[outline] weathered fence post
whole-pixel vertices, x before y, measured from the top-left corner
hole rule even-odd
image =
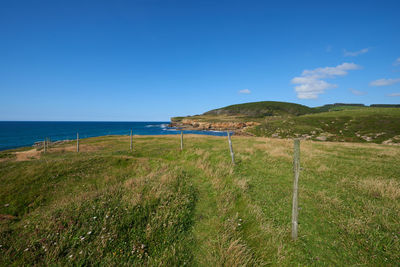
[[[234,165],[235,165],[234,154],[232,144],[230,133],[231,132],[227,131],[229,144],[231,157],[232,163]]]
[[[181,131],[180,142],[181,140],[181,145],[180,146],[182,152],[183,150],[183,131]]]
[[[77,133],[77,152],[79,152],[79,133]]]
[[[130,151],[134,150],[133,149],[133,141],[132,130],[131,128],[130,137]]]
[[[298,181],[300,173],[300,140],[298,139],[294,139],[294,149],[293,168],[294,174],[293,193],[292,214],[292,240],[296,240],[298,236]]]

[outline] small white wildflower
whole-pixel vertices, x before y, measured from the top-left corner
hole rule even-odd
[[[86,234],[89,235],[93,232],[91,231],[90,231]]]
[[[103,229],[102,227],[102,230],[106,230],[105,226]]]
[[[81,236],[80,239],[82,241],[86,238]]]
[[[30,249],[28,248],[27,248],[23,251],[28,251]]]
[[[79,252],[80,256],[83,252],[81,251]]]
[[[238,226],[241,226],[240,222],[239,224],[238,222]]]
[[[69,254],[69,258],[72,258],[73,257],[72,253],[70,256]]]
[[[105,218],[107,219],[109,216],[110,215],[106,215]]]
[[[97,217],[98,216],[94,216],[93,219],[96,219]]]

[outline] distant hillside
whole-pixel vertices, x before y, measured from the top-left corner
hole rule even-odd
[[[200,115],[172,118],[171,126],[189,130],[233,130],[236,134],[277,137],[284,138],[301,137],[307,139],[327,141],[372,142],[389,144],[400,143],[400,104],[376,104],[369,106],[361,104],[335,103],[313,108],[293,103],[269,101],[263,101],[232,105],[212,110]]]
[[[303,105],[294,103],[273,101],[261,101],[259,102],[253,102],[240,104],[236,104],[208,111],[200,115],[176,117],[171,118],[171,122],[179,122],[185,119],[195,120],[205,122],[215,122],[228,121],[237,122],[244,121],[242,122],[254,121],[275,120],[275,117],[286,117],[297,116],[334,111],[369,108],[400,108],[400,104],[373,104],[369,106],[357,103],[341,103],[327,104],[323,106],[313,108]]]
[[[226,115],[231,116],[240,115],[244,116],[257,118],[269,116],[294,115],[296,116],[313,113],[316,111],[314,109],[303,105],[292,103],[285,102],[267,101],[262,101],[260,102],[255,102],[240,104],[232,105],[225,107],[217,109],[212,110],[204,113],[203,115]]]
[[[359,109],[345,109],[332,112],[324,112],[295,117],[283,118],[279,120],[264,122],[257,126],[248,130],[258,136],[268,136],[282,138],[302,137],[308,139],[326,141],[368,142],[381,143],[387,144],[400,143],[400,108],[395,108],[360,107]]]
[[[355,109],[366,108],[367,106],[363,104],[345,103],[336,103],[332,104],[327,104],[323,106],[317,107],[314,108],[315,111],[319,112],[336,111],[350,109]]]
[[[314,110],[318,112],[337,111],[351,109],[356,109],[372,107],[377,108],[400,108],[400,104],[372,104],[369,106],[363,104],[345,103],[335,103],[333,104],[327,104],[323,106],[313,108]]]

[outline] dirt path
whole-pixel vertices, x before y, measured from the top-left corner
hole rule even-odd
[[[40,158],[41,152],[36,150],[36,148],[32,149],[27,151],[15,152],[16,157],[16,161],[24,161],[32,159],[36,159]]]

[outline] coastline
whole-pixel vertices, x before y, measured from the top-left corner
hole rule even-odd
[[[247,136],[254,136],[254,135],[245,130],[258,125],[261,123],[255,122],[204,122],[195,120],[185,119],[180,121],[173,121],[167,126],[172,127],[180,130],[193,131],[219,132],[226,132],[228,131],[236,135]]]
[[[43,145],[44,139],[40,140],[37,140],[30,144],[24,144],[13,146],[4,147],[0,147],[0,152],[13,152],[22,150],[35,148],[38,149],[42,149]],[[227,136],[225,131],[204,130],[192,129],[182,129],[182,131],[186,132],[185,134],[205,135],[218,136]],[[162,136],[179,135],[181,130],[174,127],[167,127],[165,131],[159,134],[133,134],[133,136]],[[55,145],[61,145],[65,143],[72,142],[76,142],[76,139],[71,138],[65,139],[59,139],[50,137],[48,142],[50,146]],[[98,135],[84,135],[80,136],[79,140],[83,140],[89,138],[115,136],[129,136],[129,134],[100,134]]]

